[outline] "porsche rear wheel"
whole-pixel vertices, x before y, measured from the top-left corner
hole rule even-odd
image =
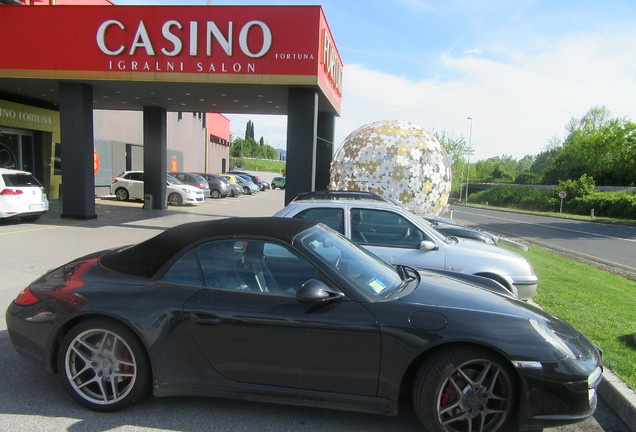
[[[58,355],[58,372],[68,391],[79,403],[93,410],[108,412],[117,410],[133,404],[149,392],[151,379],[149,362],[143,346],[132,332],[120,324],[105,320],[91,320],[79,324],[68,332],[62,341]]]
[[[420,420],[429,432],[500,432],[510,430],[516,397],[513,371],[507,363],[494,353],[474,347],[458,347],[441,351],[420,369],[414,382],[413,399],[415,410]]]

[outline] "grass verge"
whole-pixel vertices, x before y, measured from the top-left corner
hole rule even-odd
[[[542,249],[532,248],[527,252],[515,250],[531,262],[539,279],[539,288],[534,300],[549,313],[567,321],[586,335],[604,351],[604,363],[632,389],[636,391],[636,343],[633,336],[636,331],[636,282],[600,270],[590,265],[566,259]]]

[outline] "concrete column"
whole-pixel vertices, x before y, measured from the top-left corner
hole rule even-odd
[[[318,116],[318,94],[316,90],[304,88],[290,88],[288,99],[287,150],[287,179],[285,191],[285,204],[289,203],[298,193],[311,191],[315,190],[315,176],[316,170],[315,166]]]
[[[315,190],[326,190],[330,180],[330,165],[333,157],[335,130],[335,114],[330,112],[320,112],[318,115],[318,127],[316,153],[316,161]]]
[[[149,210],[162,210],[167,208],[166,201],[166,175],[168,169],[167,162],[167,112],[164,108],[154,107],[143,107],[143,139],[144,195],[146,196],[150,195],[152,200]]]
[[[93,117],[93,94],[92,87],[86,84],[61,82],[59,87],[60,95],[59,99],[60,115],[61,149],[61,158],[62,178],[61,193],[62,207],[61,218],[96,219],[95,204],[95,184],[93,168],[94,164]]]

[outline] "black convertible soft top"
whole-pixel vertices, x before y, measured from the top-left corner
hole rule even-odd
[[[251,236],[261,236],[273,238],[281,241],[290,244],[296,235],[305,230],[318,224],[319,222],[301,219],[270,217],[234,217],[223,219],[188,223],[170,228],[154,237],[135,245],[115,250],[104,255],[100,260],[103,265],[111,270],[131,275],[150,278],[165,264],[178,253],[189,246],[201,241],[216,237]]]

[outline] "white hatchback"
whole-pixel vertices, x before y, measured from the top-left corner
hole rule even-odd
[[[0,168],[0,219],[5,218],[19,218],[24,221],[31,222],[36,220],[49,209],[49,203],[43,187],[33,175],[29,172],[4,168]]]

